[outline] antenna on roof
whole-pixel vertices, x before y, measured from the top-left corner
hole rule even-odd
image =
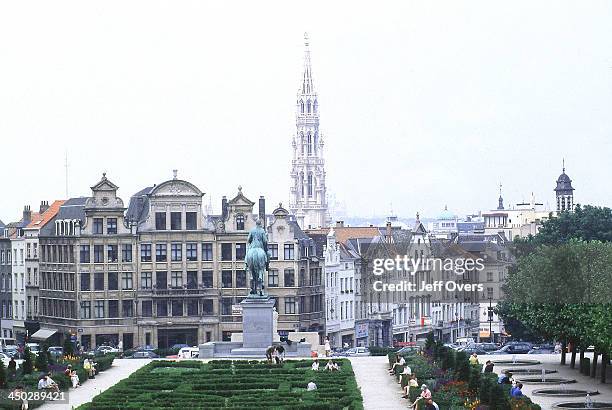
[[[66,196],[67,200],[69,198],[68,181],[68,157],[67,148],[65,151],[65,186]]]

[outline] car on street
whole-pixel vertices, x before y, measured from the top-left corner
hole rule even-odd
[[[527,354],[532,348],[532,344],[525,342],[512,342],[495,351],[489,352],[489,354]]]
[[[394,352],[398,355],[403,355],[418,354],[420,351],[421,350],[419,346],[407,346],[400,349],[396,352]]]
[[[48,348],[48,351],[51,356],[56,358],[61,356],[64,354],[63,349],[63,347],[59,346],[52,346]]]
[[[13,345],[9,345],[11,346],[6,346],[2,349],[4,354],[5,354],[10,357],[14,357],[15,359],[20,358],[21,355],[17,346]]]
[[[40,351],[40,345],[37,343],[26,343],[25,346],[29,348],[32,354],[37,355]]]
[[[111,346],[106,345],[98,346],[98,347],[89,353],[96,355],[102,355],[110,353],[119,353],[120,351],[119,349]]]
[[[174,344],[169,348],[172,350],[179,350],[186,347],[191,347],[187,344]]]
[[[475,346],[479,348],[488,352],[495,351],[499,349],[499,347],[497,344],[488,342],[483,342],[485,343],[476,343]]]
[[[178,358],[187,359],[195,358],[199,357],[199,348],[195,347],[184,347],[179,350],[178,355],[177,353]]]
[[[366,356],[370,356],[370,352],[368,348],[366,347],[353,347],[355,348],[350,348],[339,354],[338,355],[349,357]]]
[[[485,355],[489,354],[489,352],[477,346],[470,346],[466,347],[463,347],[456,350],[459,352],[464,352],[470,355],[474,353],[478,355]]]
[[[153,352],[151,351],[137,351],[132,355],[125,358],[130,359],[150,359],[159,358],[159,356]]]

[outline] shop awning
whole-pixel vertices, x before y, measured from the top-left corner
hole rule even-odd
[[[51,329],[41,328],[33,334],[31,336],[32,339],[45,340],[49,338],[51,336],[56,333],[56,330]]]
[[[490,332],[488,331],[481,331],[480,330],[479,335],[482,338],[486,338],[490,337]]]

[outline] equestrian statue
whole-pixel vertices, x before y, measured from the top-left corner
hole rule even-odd
[[[250,291],[248,297],[268,297],[264,290],[264,272],[269,269],[270,256],[268,252],[268,239],[266,231],[262,226],[262,220],[258,219],[254,228],[249,233],[247,243],[247,249],[245,261],[246,269],[250,274]]]

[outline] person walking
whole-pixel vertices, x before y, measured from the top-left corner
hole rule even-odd
[[[325,338],[324,347],[326,357],[329,357],[331,353],[331,349],[330,342],[328,338],[328,337]]]
[[[478,363],[479,363],[477,354],[475,352],[470,356],[469,361],[469,363],[472,365],[478,365]]]
[[[484,373],[493,373],[494,363],[489,360],[487,360],[487,361],[484,368]]]

